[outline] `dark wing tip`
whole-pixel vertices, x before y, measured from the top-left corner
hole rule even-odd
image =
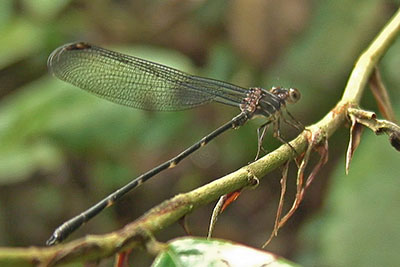
[[[83,42],[77,42],[75,43],[70,43],[59,47],[52,52],[49,57],[47,61],[47,65],[50,72],[50,73],[54,75],[54,67],[56,63],[57,63],[59,59],[61,54],[66,51],[79,50],[89,49],[93,47],[89,43]]]
[[[64,48],[66,50],[79,50],[88,49],[92,47],[93,46],[88,43],[84,42],[76,42],[78,43],[73,43],[67,44],[61,47]]]

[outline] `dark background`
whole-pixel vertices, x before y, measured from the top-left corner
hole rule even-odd
[[[0,246],[20,246],[43,245],[56,226],[85,209],[140,174],[173,156],[237,114],[239,110],[219,104],[212,104],[184,112],[149,112],[127,108],[97,98],[47,74],[46,60],[51,51],[63,44],[79,40],[148,59],[194,74],[224,80],[246,87],[260,86],[266,88],[273,86],[297,87],[302,93],[301,101],[288,109],[305,125],[316,123],[340,98],[354,62],[396,10],[400,1],[361,0],[357,1],[255,0],[128,1],[34,0],[1,0],[0,7]],[[392,266],[400,260],[398,245],[400,241],[400,186],[399,155],[389,144],[385,136],[376,136],[367,129],[356,153],[348,177],[343,171],[348,138],[348,126],[340,129],[329,141],[329,160],[307,192],[303,205],[266,249],[306,266]],[[160,202],[182,192],[186,192],[244,166],[254,158],[257,149],[256,130],[262,121],[254,120],[238,130],[228,132],[180,164],[151,180],[75,233],[70,240],[91,233],[106,233],[120,228]],[[219,218],[214,236],[258,247],[267,239],[272,229],[279,195],[280,173],[278,169],[264,178],[256,190],[248,190]],[[380,64],[383,78],[388,88],[396,114],[400,113],[400,42],[395,42]],[[205,236],[213,204],[195,211],[187,220],[193,235]],[[177,223],[155,235],[160,242],[186,234]],[[286,205],[293,201],[296,169],[291,168]],[[131,257],[138,266],[150,263],[152,257],[136,250]],[[367,89],[361,102],[364,108],[377,111],[377,105]],[[266,149],[273,150],[281,144],[270,135],[264,141]],[[285,125],[282,130],[287,139],[295,137],[298,132]]]

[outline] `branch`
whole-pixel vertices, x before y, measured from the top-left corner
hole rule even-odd
[[[171,199],[164,202],[153,208],[141,217],[120,230],[109,234],[88,236],[74,241],[52,247],[36,248],[0,248],[0,265],[39,265],[52,266],[58,264],[79,261],[92,261],[113,255],[118,252],[146,244],[153,234],[175,222],[195,209],[218,199],[220,196],[253,184],[255,177],[262,177],[296,156],[288,145],[283,145],[257,161],[234,172],[199,188],[184,194],[180,194]],[[329,138],[345,121],[348,108],[358,105],[366,84],[373,69],[394,40],[400,29],[400,10],[399,10],[358,60],[351,74],[341,99],[333,109],[318,122],[310,126],[290,143],[300,154],[306,150],[310,134],[320,141]]]

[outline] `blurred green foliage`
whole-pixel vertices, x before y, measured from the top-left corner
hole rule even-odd
[[[302,100],[289,110],[306,125],[319,120],[339,99],[355,60],[396,10],[399,1],[359,0],[316,1],[298,0],[271,1],[255,0],[148,1],[16,0],[2,0],[0,4],[0,246],[15,246],[42,245],[57,225],[85,209],[134,177],[176,154],[239,112],[231,108],[215,104],[183,112],[156,113],[130,109],[107,102],[53,78],[46,71],[46,60],[51,51],[64,43],[81,40],[178,68],[186,72],[232,82],[245,87],[260,86],[267,88],[274,85],[297,87],[302,91]],[[400,241],[400,230],[396,223],[400,216],[398,153],[392,149],[384,137],[376,137],[367,130],[356,153],[348,177],[344,173],[344,158],[349,129],[342,128],[330,141],[330,160],[310,188],[300,210],[267,249],[301,264],[309,266],[362,266],[391,265],[399,260],[397,245]],[[226,133],[177,167],[154,178],[83,228],[74,237],[88,233],[103,233],[117,229],[140,215],[154,205],[175,194],[189,190],[237,169],[253,159],[257,148],[255,130],[262,121],[254,121],[238,130]],[[279,170],[262,181],[257,190],[247,191],[221,217],[216,228],[216,236],[255,246],[261,245],[268,236],[273,224],[279,193]],[[399,85],[400,45],[397,40],[379,65],[397,114],[400,100]],[[212,206],[195,211],[189,219],[193,234],[205,235]],[[156,236],[162,242],[184,234],[179,226],[174,226]],[[378,111],[370,92],[366,91],[362,104],[367,109]],[[264,145],[270,151],[280,143],[269,136]],[[293,196],[295,171],[293,167],[288,195]],[[283,133],[290,138],[298,133],[284,126]],[[149,261],[149,256],[135,256],[137,261]]]

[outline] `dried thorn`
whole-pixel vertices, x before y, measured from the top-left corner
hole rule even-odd
[[[207,239],[210,239],[211,237],[217,221],[219,214],[222,213],[222,208],[227,197],[227,195],[224,195],[220,197],[215,207],[214,207],[210,221],[209,230],[208,229]]]
[[[124,267],[129,266],[128,263],[128,259],[129,255],[131,252],[131,250],[129,250],[116,254],[116,256],[115,267]]]
[[[379,70],[376,66],[370,77],[369,83],[370,87],[371,90],[377,102],[378,106],[378,108],[382,114],[384,118],[391,121],[395,121],[395,117],[394,113],[387,90],[382,81]]]
[[[272,240],[278,234],[280,218],[283,210],[284,203],[284,199],[286,191],[287,186],[286,185],[288,173],[289,165],[289,161],[287,161],[283,166],[282,173],[282,177],[280,181],[281,185],[281,191],[280,198],[276,215],[273,232],[272,231],[270,236],[266,242],[262,245],[262,248],[265,248]]]
[[[348,174],[350,165],[353,155],[355,151],[358,147],[360,143],[361,137],[363,131],[363,127],[357,121],[352,114],[351,116],[350,114],[351,124],[352,122],[350,129],[350,137],[347,151],[346,156],[346,162],[345,167],[346,175]]]
[[[326,164],[328,160],[328,140],[325,138],[323,142],[323,144],[317,146],[316,149],[320,156],[320,159],[313,169],[306,181],[306,184],[304,189],[308,188],[314,179],[316,175],[322,167],[322,166]]]
[[[187,221],[187,217],[185,214],[184,216],[180,218],[178,222],[179,222],[179,223],[182,227],[184,230],[186,234],[187,235],[191,235],[191,232],[188,226]]]

